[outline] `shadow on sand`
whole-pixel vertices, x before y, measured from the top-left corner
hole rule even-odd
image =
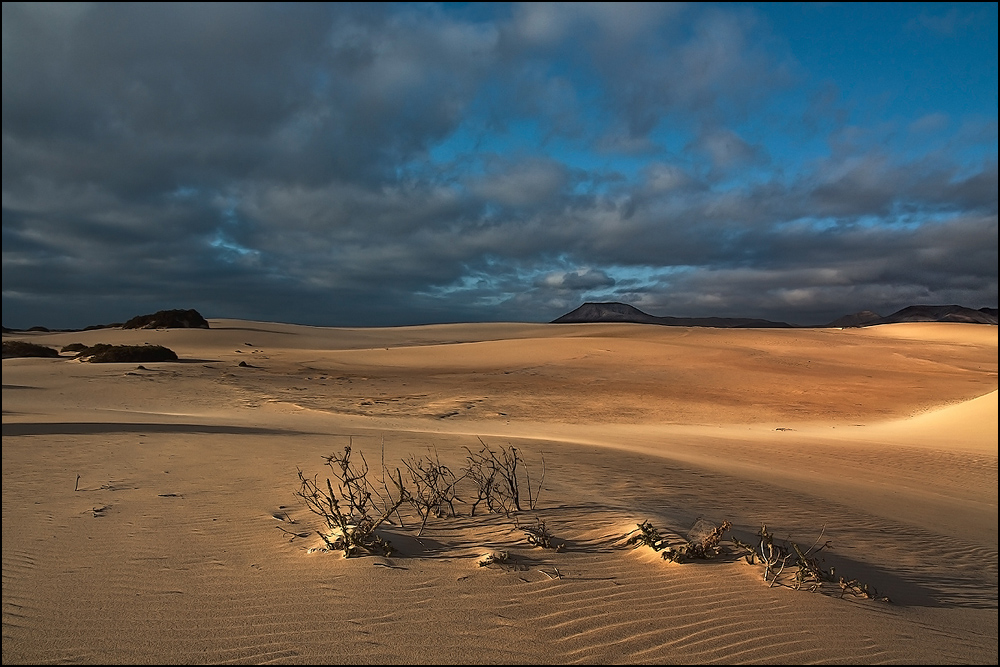
[[[2,436],[43,435],[94,435],[110,433],[189,433],[245,435],[304,435],[304,432],[270,428],[196,424],[95,422],[64,422],[38,423],[25,422],[2,424]]]

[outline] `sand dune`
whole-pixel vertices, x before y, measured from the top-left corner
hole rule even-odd
[[[997,663],[997,327],[965,324],[902,324],[843,330],[720,330],[621,324],[552,325],[487,324],[367,329],[334,329],[214,319],[209,330],[110,330],[13,336],[57,347],[70,343],[161,344],[179,352],[181,363],[85,364],[65,358],[3,360],[3,662],[221,662],[676,663],[704,662]],[[529,547],[512,519],[458,506],[460,517],[433,519],[417,540],[412,519],[385,532],[400,554],[352,559],[308,550],[319,543],[316,518],[295,500],[296,472],[324,473],[322,457],[350,442],[374,464],[432,451],[457,470],[480,440],[519,447],[536,475],[544,457],[546,473],[537,508],[517,515],[520,523],[543,519],[565,551]],[[778,537],[809,545],[824,531],[826,565],[876,587],[891,603],[845,596],[834,586],[814,593],[764,585],[760,570],[730,552],[710,561],[669,564],[648,548],[629,549],[623,537],[646,519],[679,540],[699,518],[732,521],[735,536],[748,541],[764,522]],[[508,550],[518,565],[479,567],[481,555]]]

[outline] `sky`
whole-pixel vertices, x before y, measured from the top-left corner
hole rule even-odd
[[[587,301],[624,301],[656,316],[753,317],[814,325],[865,309],[885,315],[913,304],[997,307],[998,4],[622,4],[30,4],[2,3],[2,316],[5,327],[82,328],[169,308],[196,308],[202,315],[327,326],[390,326],[449,322],[550,321]]]

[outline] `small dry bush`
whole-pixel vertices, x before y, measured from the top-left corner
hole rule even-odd
[[[300,489],[295,493],[305,504],[308,509],[323,518],[327,531],[317,531],[329,550],[342,550],[345,558],[365,553],[389,556],[393,551],[392,545],[375,532],[409,498],[400,474],[390,479],[396,488],[396,494],[390,494],[387,485],[383,495],[369,479],[369,466],[359,451],[360,464],[352,460],[352,445],[347,445],[342,453],[334,453],[324,458],[336,481],[335,485],[328,477],[322,485],[317,477],[308,478],[299,470]]]
[[[524,533],[526,541],[533,546],[537,546],[548,549],[554,549],[562,552],[565,548],[565,543],[558,543],[554,542],[554,537],[548,530],[544,521],[535,516],[535,524],[522,526],[518,524],[518,528]]]
[[[811,547],[803,551],[795,542],[775,543],[774,536],[767,531],[766,525],[762,524],[757,534],[757,539],[752,545],[733,539],[734,545],[741,550],[747,563],[764,565],[763,580],[769,583],[769,587],[780,584],[779,579],[785,569],[790,567],[795,569],[791,584],[785,584],[797,590],[819,591],[825,587],[829,589],[831,584],[839,588],[841,598],[848,594],[869,599],[890,602],[889,597],[879,595],[877,589],[855,579],[850,579],[837,575],[835,567],[825,568],[817,554],[826,549],[832,549],[831,541],[821,542],[825,533],[825,526]]]
[[[411,508],[420,520],[415,536],[419,538],[432,517],[457,516],[456,502],[471,506],[470,515],[474,516],[476,507],[484,502],[489,511],[510,517],[523,508],[535,509],[544,476],[544,457],[539,481],[534,484],[521,452],[513,446],[490,447],[481,441],[482,447],[477,453],[468,449],[467,465],[457,474],[441,460],[436,451],[403,459],[402,466],[391,470],[384,463],[384,448],[380,475],[372,473],[362,453],[352,449],[353,441],[340,452],[324,457],[332,475],[321,482],[318,475],[311,478],[298,469],[299,490],[294,493],[310,511],[322,518],[325,528],[317,532],[329,550],[340,550],[348,557],[366,553],[388,555],[394,551],[391,545],[376,531],[393,516],[404,530],[404,506]],[[562,544],[555,544],[544,523],[536,517],[534,525],[521,526],[515,522],[531,545],[562,550]],[[458,496],[458,485],[469,479],[477,498],[471,503]],[[302,534],[285,531],[295,538]]]
[[[687,543],[676,547],[668,547],[662,555],[663,559],[675,562],[683,562],[689,558],[713,559],[724,551],[721,542],[723,535],[733,527],[727,519],[717,526],[704,520],[699,520],[689,532]]]
[[[723,552],[721,541],[723,534],[731,529],[731,523],[725,520],[718,526],[700,519],[688,534],[688,541],[678,545],[669,545],[656,528],[648,521],[636,525],[638,529],[627,535],[626,545],[637,547],[645,545],[657,552],[662,552],[661,557],[666,561],[681,563],[692,558],[711,559]]]
[[[82,343],[72,343],[62,347],[60,351],[61,353],[78,352],[85,350],[88,347]]]
[[[757,534],[757,541],[753,544],[747,544],[737,539],[733,540],[735,546],[744,552],[744,558],[748,564],[759,564],[764,566],[763,578],[766,583],[770,575],[769,587],[774,586],[787,565],[792,556],[786,545],[774,544],[774,536],[767,531],[766,525],[762,524]]]
[[[825,568],[817,556],[823,550],[832,548],[830,541],[821,542],[825,532],[825,527],[809,549],[803,550],[794,542],[777,541],[763,523],[753,543],[749,544],[733,537],[730,542],[749,565],[763,565],[763,579],[770,586],[787,585],[797,590],[818,591],[831,584],[838,586],[842,597],[848,594],[888,602],[888,597],[879,595],[876,589],[864,583],[837,575],[834,567]],[[689,532],[687,541],[678,545],[669,545],[656,528],[648,521],[638,524],[638,529],[626,535],[626,544],[634,547],[647,546],[661,553],[664,560],[681,563],[692,558],[711,559],[727,551],[722,542],[723,535],[733,528],[729,520],[716,525],[700,519]],[[785,570],[793,568],[794,573],[789,584],[787,576],[783,577]]]
[[[486,555],[478,562],[479,567],[488,567],[495,564],[500,565],[506,565],[513,564],[513,560],[508,551],[502,551],[498,552],[494,552]]]
[[[38,357],[51,358],[59,356],[58,350],[45,346],[27,342],[15,340],[2,341],[2,358],[30,357]]]
[[[481,558],[478,562],[479,567],[489,567],[493,565],[498,565],[501,569],[515,571],[526,571],[528,567],[520,563],[507,551],[500,551],[487,554]]]
[[[408,494],[408,500],[421,518],[421,525],[416,536],[421,534],[430,516],[440,517],[445,515],[458,516],[454,506],[455,501],[463,502],[456,494],[456,486],[463,477],[458,477],[446,466],[442,464],[436,452],[419,457],[410,457],[403,462],[408,474],[409,481],[412,486]]]
[[[536,490],[532,485],[529,470],[520,451],[512,445],[492,447],[488,445],[480,438],[481,447],[476,453],[467,447],[466,477],[475,484],[477,499],[472,504],[471,514],[474,516],[476,508],[483,502],[490,513],[501,513],[508,517],[516,511],[522,511],[522,477],[527,498],[527,509],[535,510],[544,480],[545,466],[543,455],[541,473]]]
[[[633,531],[627,535],[626,545],[636,547],[643,546],[647,546],[658,552],[664,548],[665,544],[664,540],[657,529],[647,520],[637,525],[637,530]]]

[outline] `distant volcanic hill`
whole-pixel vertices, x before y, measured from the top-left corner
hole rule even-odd
[[[648,314],[630,305],[617,302],[587,302],[576,309],[552,321],[553,324],[617,322],[652,324],[671,326],[688,326],[726,328],[790,328],[794,325],[783,322],[746,318],[719,318],[715,317],[697,318],[661,317]]]
[[[987,324],[998,325],[997,308],[984,308],[977,310],[956,305],[931,306],[927,305],[914,305],[902,309],[888,316],[867,324],[881,324],[911,322],[954,322]]]
[[[917,305],[904,308],[888,316],[883,317],[871,311],[862,311],[858,313],[843,316],[824,326],[829,327],[859,327],[882,324],[914,322],[949,322],[991,324],[996,325],[998,321],[997,308],[982,308],[978,310],[955,305],[932,306],[924,305]]]
[[[864,310],[856,313],[843,316],[823,326],[833,328],[860,327],[876,323],[883,319],[881,315],[869,310]]]
[[[731,328],[791,328],[795,325],[761,319],[745,318],[721,318],[715,317],[685,318],[650,315],[628,304],[617,302],[588,302],[551,322],[556,324],[571,323],[591,323],[614,322],[651,324],[672,326]],[[930,306],[926,305],[913,305],[884,317],[875,312],[866,310],[838,318],[822,327],[861,327],[882,324],[913,322],[950,322],[992,324],[998,324],[997,308],[982,308],[978,310],[956,305]]]

